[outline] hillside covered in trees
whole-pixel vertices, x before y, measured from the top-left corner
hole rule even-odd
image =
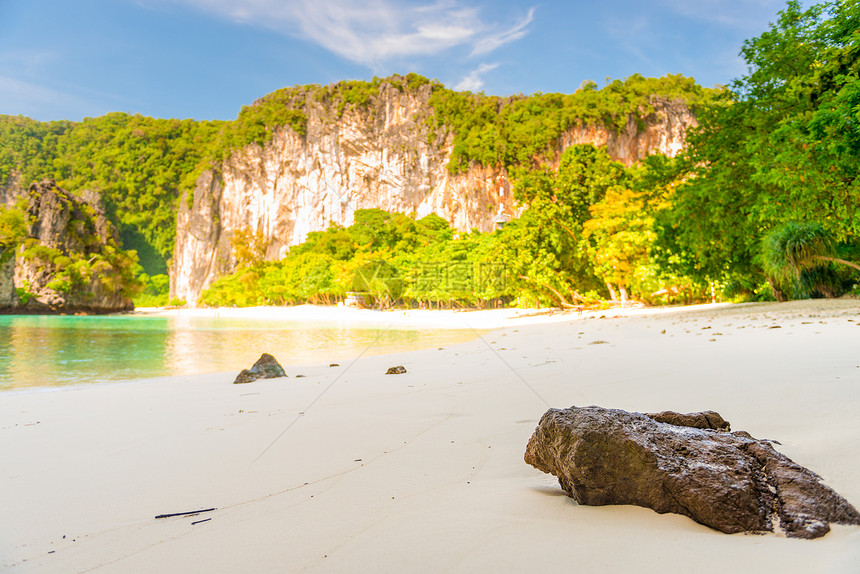
[[[790,1],[768,32],[745,43],[742,50],[749,72],[724,90],[708,92],[676,81],[697,112],[700,125],[690,133],[686,150],[676,159],[655,155],[630,168],[610,160],[604,150],[575,145],[564,152],[556,169],[536,160],[574,115],[611,123],[632,110],[642,110],[650,99],[634,88],[615,100],[622,86],[634,87],[638,81],[611,84],[599,92],[587,85],[569,100],[553,95],[513,101],[499,109],[474,96],[445,92],[437,114],[456,128],[457,140],[449,169],[456,171],[476,161],[506,165],[514,176],[516,198],[527,207],[522,216],[495,233],[456,234],[440,221],[369,212],[356,214],[356,225],[310,236],[307,243],[276,264],[247,259],[239,272],[216,283],[203,297],[203,303],[245,305],[337,300],[356,287],[354,277],[368,274],[378,279],[374,292],[383,302],[396,295],[402,302],[420,305],[458,304],[469,305],[506,301],[564,306],[630,297],[651,303],[721,299],[742,300],[829,297],[860,291],[860,184],[857,179],[860,154],[860,2],[830,2],[805,9]],[[553,113],[529,113],[549,101]]]
[[[526,209],[496,233],[457,233],[442,219],[359,209],[353,225],[312,233],[281,262],[265,261],[253,229],[231,239],[240,271],[216,283],[202,298],[203,304],[278,304],[339,301],[350,291],[367,291],[379,300],[428,305],[505,303],[571,305],[606,299],[634,298],[654,303],[722,298],[746,299],[833,296],[857,290],[860,253],[860,184],[857,180],[860,152],[860,2],[836,0],[805,9],[790,1],[770,30],[742,46],[749,72],[725,89],[704,89],[685,76],[616,80],[601,88],[589,81],[574,93],[503,97],[454,91],[418,75],[281,89],[242,109],[234,122],[163,120],[117,113],[76,122],[37,122],[22,117],[0,116],[0,189],[10,196],[33,181],[51,178],[70,193],[99,192],[126,249],[138,251],[145,294],[161,294],[174,245],[180,197],[193,190],[203,170],[218,170],[223,160],[248,145],[267,145],[280,125],[304,137],[314,103],[324,103],[339,113],[367,110],[383,88],[403,91],[430,90],[430,110],[425,119],[429,140],[454,135],[448,170],[454,175],[476,165],[499,166],[510,174],[516,198]],[[655,155],[632,167],[612,161],[604,149],[573,145],[558,157],[558,138],[572,126],[592,124],[619,131],[633,118],[644,118],[660,100],[681,100],[693,109],[699,121],[683,154],[674,158]],[[0,207],[0,250],[17,248],[1,222],[16,221],[13,206]],[[370,270],[371,284],[354,284]]]

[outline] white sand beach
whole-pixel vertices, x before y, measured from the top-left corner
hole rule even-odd
[[[596,405],[643,412],[716,410],[738,430],[780,441],[779,451],[812,470],[857,507],[860,498],[860,300],[837,300],[542,315],[532,318],[460,312],[410,319],[483,329],[496,329],[467,343],[393,355],[335,356],[329,364],[285,365],[288,377],[232,385],[238,370],[212,375],[0,393],[0,501],[0,570],[13,573],[260,572],[698,572],[857,572],[860,561],[860,527],[835,526],[825,537],[807,542],[770,535],[725,535],[682,517],[629,506],[581,507],[562,492],[555,479],[523,463],[523,451],[540,417],[549,406]],[[221,310],[265,320],[281,310]],[[212,508],[204,514],[156,519],[157,515]],[[404,375],[384,375],[394,364],[407,367]]]

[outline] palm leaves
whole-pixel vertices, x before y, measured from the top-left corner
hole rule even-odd
[[[860,266],[850,261],[836,257],[839,246],[830,233],[820,224],[813,222],[789,222],[771,231],[762,241],[762,265],[765,271],[777,284],[793,291],[795,297],[805,297],[816,292],[829,297],[836,296],[844,279],[831,264],[837,263],[860,271]]]

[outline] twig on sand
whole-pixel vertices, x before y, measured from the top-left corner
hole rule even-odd
[[[191,525],[195,525],[198,524],[212,520],[212,518],[208,518],[204,519],[192,522]]]

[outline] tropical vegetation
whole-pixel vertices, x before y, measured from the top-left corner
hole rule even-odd
[[[352,225],[312,233],[281,261],[264,261],[265,241],[251,230],[239,230],[232,239],[238,270],[204,293],[200,302],[212,305],[335,303],[351,293],[368,293],[376,304],[453,305],[546,304],[571,307],[604,299],[658,302],[836,296],[859,289],[860,239],[860,1],[833,0],[806,8],[791,0],[766,32],[745,42],[741,50],[748,72],[725,88],[705,89],[682,75],[648,78],[636,75],[599,86],[586,81],[575,93],[501,97],[454,91],[417,74],[320,86],[298,86],[279,90],[242,109],[234,122],[161,120],[117,113],[76,122],[37,122],[22,117],[0,116],[0,189],[48,177],[76,193],[91,189],[101,194],[120,233],[122,248],[138,252],[143,297],[151,304],[166,302],[167,264],[173,252],[176,214],[183,194],[190,201],[198,176],[244,146],[268,144],[280,126],[289,126],[297,137],[305,137],[309,112],[325,108],[335,120],[347,112],[373,115],[376,101],[390,90],[416,93],[430,104],[424,122],[428,139],[453,142],[448,169],[455,174],[477,164],[507,169],[523,213],[494,233],[457,232],[438,217],[359,210]],[[660,101],[681,100],[694,110],[700,124],[688,134],[686,149],[676,159],[655,155],[630,168],[611,160],[605,149],[573,145],[560,154],[560,136],[575,126],[602,126],[617,132],[638,129]],[[20,246],[20,213],[8,206],[0,209],[0,258]]]

